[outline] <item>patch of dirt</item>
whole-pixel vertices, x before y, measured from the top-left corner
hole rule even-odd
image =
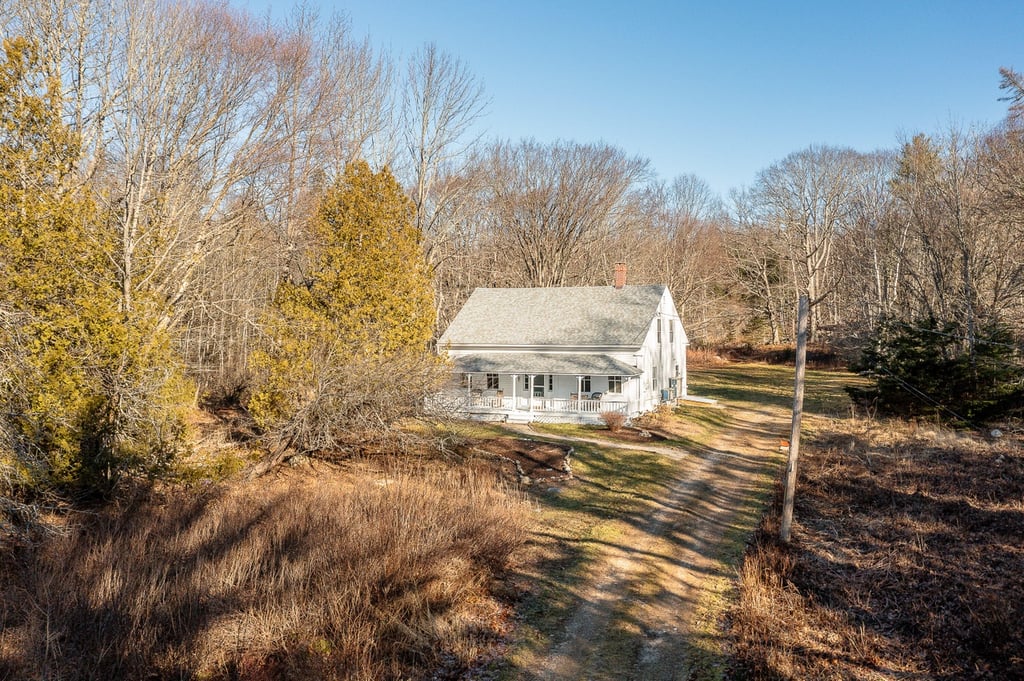
[[[483,453],[494,457],[500,470],[509,478],[522,482],[533,482],[538,481],[555,482],[571,478],[571,470],[570,466],[572,447],[548,442],[541,442],[524,438],[496,438],[478,442],[471,451],[477,454]]]

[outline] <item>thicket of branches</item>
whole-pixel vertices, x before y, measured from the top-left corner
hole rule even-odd
[[[237,397],[252,389],[251,356],[268,342],[268,308],[285,285],[304,282],[317,261],[317,207],[351,162],[363,159],[374,172],[388,168],[410,199],[410,217],[432,283],[437,335],[476,286],[577,285],[609,284],[614,261],[628,262],[630,283],[667,283],[695,343],[790,341],[797,294],[807,291],[814,301],[812,330],[816,341],[861,348],[882,320],[937,319],[956,337],[958,352],[975,357],[982,328],[1005,328],[1012,348],[1020,348],[1024,317],[1024,124],[1020,75],[1002,70],[1009,115],[994,129],[917,135],[892,149],[867,153],[817,146],[795,152],[759,173],[752,185],[723,200],[695,175],[658,180],[647,162],[606,144],[581,141],[490,140],[484,135],[486,94],[466,64],[430,45],[403,61],[375,50],[341,19],[298,8],[284,21],[263,20],[219,2],[143,0],[14,0],[0,4],[4,38],[23,38],[34,53],[29,89],[11,85],[5,143],[19,144],[17,100],[33,92],[50,106],[76,153],[52,184],[55,195],[81,197],[90,207],[73,221],[79,237],[97,259],[80,291],[101,291],[104,308],[120,318],[122,341],[150,352],[143,357],[115,354],[112,340],[101,363],[87,345],[71,343],[73,361],[99,371],[95,393],[122,411],[96,410],[92,415],[165,436],[174,429],[146,410],[158,395],[168,405],[190,380],[198,395]],[[18,294],[8,287],[0,303],[6,387],[32,377],[6,368],[26,365],[25,326],[10,325],[40,311],[17,309]],[[22,471],[42,450],[9,445],[22,437],[7,419],[0,434],[5,467]],[[101,450],[130,432],[96,430]],[[381,370],[366,380],[401,381],[401,374]],[[3,403],[8,414],[29,409],[12,398]],[[42,279],[66,281],[58,271],[38,270]],[[1014,350],[1003,360],[1019,366],[1021,352]],[[60,427],[83,429],[88,424],[70,419]],[[398,386],[381,386],[381,393],[399,394]]]

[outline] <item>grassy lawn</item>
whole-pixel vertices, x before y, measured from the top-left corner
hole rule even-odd
[[[667,482],[699,464],[710,444],[746,410],[773,410],[784,421],[792,405],[793,367],[742,364],[695,369],[690,376],[691,393],[720,401],[717,405],[686,404],[645,423],[668,438],[655,444],[680,447],[689,454],[681,460],[646,452],[579,443],[573,461],[575,480],[565,487],[534,490],[536,530],[530,545],[531,556],[518,576],[530,587],[521,608],[520,642],[510,654],[510,668],[504,678],[517,678],[516,671],[529,667],[552,645],[552,638],[580,604],[581,592],[607,545],[615,544],[627,529],[655,511],[657,500],[668,492]],[[719,630],[721,617],[736,597],[731,585],[749,537],[758,524],[783,461],[783,454],[771,451],[754,474],[758,488],[736,512],[714,558],[719,566],[707,599],[698,606],[696,638],[691,645],[697,679],[721,678],[723,656]],[[827,419],[849,413],[849,401],[842,387],[859,379],[847,373],[808,371],[805,412]],[[599,428],[570,425],[536,425],[537,440],[547,435],[581,438],[601,437],[605,431]],[[621,628],[622,637],[601,642],[601,653],[605,659],[636,653],[629,628]],[[628,621],[632,604],[623,602],[615,621]]]
[[[630,525],[640,523],[653,509],[655,499],[666,493],[666,483],[673,475],[679,462],[655,454],[582,444],[577,447],[572,461],[575,481],[561,489],[541,490],[533,497],[536,503],[536,529],[530,547],[532,556],[518,577],[530,586],[521,610],[520,643],[509,657],[512,669],[506,670],[506,679],[517,678],[516,670],[532,666],[538,655],[543,654],[551,644],[551,637],[570,616],[579,603],[581,590],[605,548],[618,542]],[[545,426],[544,431],[566,434],[567,428]]]
[[[792,409],[794,384],[794,371],[793,367],[761,364],[734,364],[721,366],[694,368],[689,375],[689,389],[691,394],[703,397],[709,397],[731,405],[752,408],[774,407],[788,411]],[[806,376],[804,409],[806,414],[827,417],[844,417],[850,415],[850,401],[844,389],[848,385],[864,386],[866,380],[848,372],[808,370]]]

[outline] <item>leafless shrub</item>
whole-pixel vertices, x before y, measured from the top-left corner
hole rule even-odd
[[[624,426],[627,419],[625,414],[617,411],[602,411],[599,416],[602,421],[611,432],[619,432]]]

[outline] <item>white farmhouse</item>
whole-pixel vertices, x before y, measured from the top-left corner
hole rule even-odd
[[[450,357],[458,380],[445,395],[457,409],[472,416],[514,421],[597,422],[601,412],[618,411],[630,418],[686,394],[686,336],[668,287],[662,285],[624,286],[624,268],[616,270],[616,286],[542,288],[476,289],[438,342],[438,349]]]

